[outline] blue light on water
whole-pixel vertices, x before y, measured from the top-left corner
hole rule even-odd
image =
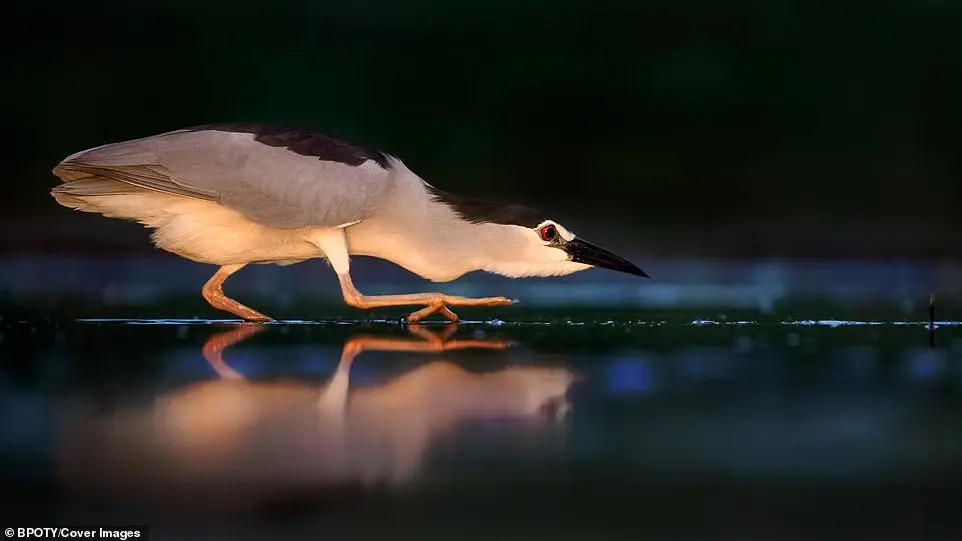
[[[167,364],[172,367],[169,375],[178,378],[184,378],[200,380],[214,378],[218,376],[216,371],[204,357],[200,351],[191,349],[186,349],[172,354],[173,359]],[[232,352],[224,357],[224,362],[232,369],[246,377],[254,377],[262,374],[266,371],[264,364],[254,355],[248,352]]]
[[[224,359],[225,363],[233,369],[246,377],[251,378],[264,375],[270,370],[265,364],[263,357],[256,356],[248,352],[238,352],[232,354]]]
[[[350,377],[352,384],[363,385],[368,385],[380,383],[384,381],[384,376],[372,368],[365,368],[361,366],[352,366]]]
[[[204,359],[200,352],[192,349],[186,349],[171,354],[172,359],[166,362],[166,366],[171,367],[168,375],[180,378],[199,379],[206,379],[217,374]]]
[[[672,357],[669,366],[679,366],[681,375],[692,380],[722,378],[727,377],[731,369],[732,356],[729,348],[716,346],[685,347]]]
[[[908,363],[909,376],[916,381],[924,381],[929,382],[940,378],[945,367],[942,362],[942,358],[928,352],[920,352],[911,356]]]
[[[654,384],[654,379],[650,364],[647,360],[637,358],[620,360],[609,364],[604,379],[607,390],[613,393],[647,393],[653,390]]]
[[[707,368],[706,363],[703,359],[696,357],[686,357],[681,359],[682,372],[685,377],[700,377],[707,373]]]
[[[337,357],[332,354],[328,355],[320,354],[306,354],[300,361],[299,368],[305,372],[312,374],[323,374],[332,373],[337,364]]]

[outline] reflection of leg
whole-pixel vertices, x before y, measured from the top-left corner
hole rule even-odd
[[[332,379],[320,396],[321,408],[330,413],[342,413],[346,407],[350,368],[355,357],[364,351],[423,352],[435,352],[469,348],[505,349],[511,345],[510,341],[496,340],[464,339],[452,340],[450,338],[459,326],[455,323],[448,325],[441,333],[432,333],[420,325],[410,325],[409,331],[424,341],[414,341],[406,339],[371,336],[355,336],[350,338],[343,347],[339,364]]]
[[[435,333],[420,325],[411,325],[408,329],[411,334],[422,339],[417,341],[408,339],[361,335],[350,338],[344,347],[345,355],[351,351],[350,359],[364,351],[421,352],[437,352],[471,348],[504,349],[512,345],[512,341],[500,340],[474,339],[450,339],[459,326],[455,323],[447,326],[439,333]]]
[[[444,330],[439,333],[433,333],[420,325],[409,325],[409,332],[425,340],[424,344],[414,343],[421,351],[446,351],[458,349],[475,348],[504,349],[512,345],[512,341],[477,339],[450,339],[459,327],[455,322],[446,326]]]
[[[232,369],[223,359],[222,354],[225,349],[250,337],[264,330],[266,326],[247,324],[240,324],[232,330],[211,336],[203,346],[202,354],[218,374],[225,379],[235,379],[244,380],[244,376]]]
[[[324,412],[341,416],[345,412],[349,382],[350,368],[354,358],[363,350],[363,342],[356,338],[351,338],[343,347],[339,363],[332,378],[321,394],[319,401],[319,405]]]

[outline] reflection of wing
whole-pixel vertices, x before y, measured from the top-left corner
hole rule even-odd
[[[246,125],[214,125],[176,131],[145,138],[102,146],[70,156],[53,171],[66,182],[53,190],[68,195],[106,195],[136,188],[220,203],[240,212],[253,221],[278,228],[333,227],[358,221],[374,208],[378,198],[390,190],[393,182],[393,159],[382,153],[359,148],[340,140],[317,133],[250,124]]]

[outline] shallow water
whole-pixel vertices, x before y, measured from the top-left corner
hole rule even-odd
[[[942,320],[933,331],[926,321],[720,321],[703,318],[612,319],[606,310],[594,310],[593,317],[552,319],[541,312],[522,312],[518,320],[404,327],[389,321],[298,321],[256,326],[217,320],[116,319],[1,322],[0,465],[6,486],[19,496],[3,513],[17,520],[151,524],[155,539],[274,538],[506,538],[658,539],[682,536],[700,539],[952,539],[962,532],[956,497],[962,482],[962,326]]]
[[[211,268],[160,255],[122,258],[39,256],[0,257],[0,477],[15,500],[0,510],[4,523],[144,523],[161,539],[389,538],[436,539],[961,539],[962,521],[956,502],[962,479],[962,266],[912,262],[638,261],[652,281],[595,270],[560,279],[510,280],[475,273],[450,284],[427,284],[389,265],[357,263],[355,281],[367,294],[437,290],[464,295],[506,295],[522,299],[516,307],[456,310],[467,320],[455,328],[436,321],[417,328],[396,323],[403,310],[359,311],[343,306],[329,269],[315,262],[289,267],[254,266],[227,282],[227,294],[282,320],[257,327],[221,318],[197,294]]]

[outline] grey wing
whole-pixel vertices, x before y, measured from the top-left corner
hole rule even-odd
[[[275,137],[267,141],[251,131],[224,131],[216,129],[188,129],[99,147],[72,155],[59,164],[53,172],[67,182],[93,178],[103,178],[144,189],[216,202],[240,212],[249,219],[265,225],[281,228],[336,227],[362,220],[377,207],[379,199],[389,193],[395,177],[391,158],[383,154],[362,150],[332,138],[324,138],[326,144],[336,143],[338,152],[307,152],[289,139],[280,141]],[[304,132],[285,132],[306,137],[326,137]],[[345,159],[345,149],[356,150],[352,159]]]

